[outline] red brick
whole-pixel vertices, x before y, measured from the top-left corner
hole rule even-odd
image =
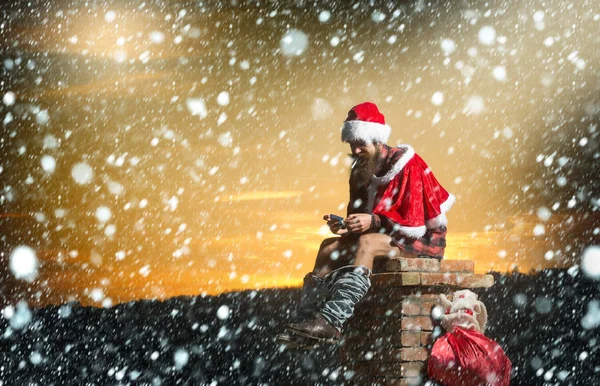
[[[440,262],[435,259],[413,258],[394,258],[396,259],[391,259],[387,262],[386,267],[387,271],[392,272],[439,272],[440,266]]]
[[[432,273],[428,274],[422,274],[422,285],[429,286],[438,286],[442,285],[449,286],[456,286],[457,282],[457,274],[447,273],[442,274],[440,273],[437,274]]]
[[[474,262],[470,260],[442,260],[440,264],[440,272],[459,272],[474,273]]]
[[[493,275],[468,274],[444,273],[446,274],[423,273],[421,276],[421,284],[424,286],[445,286],[463,288],[474,288],[491,287],[494,283]]]
[[[400,273],[391,273],[373,274],[371,277],[371,282],[373,287],[382,286],[415,286],[420,284],[420,274],[415,272],[402,272]]]
[[[493,275],[475,275],[466,277],[461,286],[463,288],[488,288],[494,285],[494,279]]]
[[[427,346],[432,343],[431,339],[432,333],[430,332],[421,332],[421,337],[420,335],[421,340],[420,344],[424,347]]]
[[[421,377],[417,377],[415,378],[402,378],[400,381],[400,382],[399,386],[420,386],[423,384],[423,380]],[[395,386],[398,384],[394,385]]]
[[[435,294],[429,294],[419,293],[417,294],[413,294],[406,296],[407,301],[408,300],[421,301],[436,301],[439,299],[439,295],[437,293]]]
[[[431,312],[434,307],[439,304],[439,301],[431,302],[432,301],[422,302],[421,307],[420,314],[423,315],[431,315]]]
[[[401,377],[418,377],[422,375],[425,369],[424,362],[418,361],[413,362],[404,362],[400,364],[401,368]]]
[[[429,355],[428,352],[425,348],[404,348],[400,350],[400,359],[405,362],[422,361],[426,361]]]
[[[402,318],[401,326],[402,331],[419,331],[423,330],[430,331],[433,329],[432,322],[431,318],[427,316],[421,316],[417,317],[406,317]]]
[[[420,332],[408,331],[402,331],[401,334],[401,345],[405,347],[416,347],[420,346],[421,337],[421,333]]]
[[[405,300],[401,302],[402,306],[401,309],[402,315],[420,315],[421,311],[421,302],[419,301],[413,301]]]

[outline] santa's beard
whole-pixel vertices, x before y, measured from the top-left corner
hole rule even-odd
[[[370,182],[372,177],[375,173],[377,165],[380,155],[380,150],[377,146],[374,154],[362,153],[357,156],[351,155],[357,161],[351,171],[351,176],[350,181],[351,185],[358,188],[368,185]]]

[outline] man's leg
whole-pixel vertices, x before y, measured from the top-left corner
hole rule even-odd
[[[356,241],[356,237],[351,240],[338,237],[325,239],[322,243],[317,254],[314,271],[307,273],[304,278],[301,294],[300,304],[298,308],[297,318],[301,321],[310,317],[317,311],[316,307],[326,289],[324,285],[324,277],[332,270],[341,266],[349,264],[352,256],[352,248]]]
[[[400,255],[402,251],[396,246],[392,244],[392,240],[390,236],[386,234],[376,233],[370,233],[359,236],[357,248],[352,265],[363,266],[371,270],[373,269],[374,258],[384,256],[390,258]]]
[[[334,270],[352,263],[357,247],[359,238],[356,236],[351,235],[343,237],[337,237],[325,239],[321,244],[315,262],[313,273],[317,276],[323,278],[329,273]]]
[[[340,273],[331,286],[332,297],[325,304],[321,312],[325,319],[339,331],[348,318],[353,314],[355,306],[365,295],[371,286],[370,277],[375,257],[380,256],[392,257],[398,254],[399,250],[397,247],[391,244],[391,238],[389,235],[377,233],[369,233],[360,236],[358,239],[356,252],[352,263],[353,268],[349,268]]]
[[[295,318],[297,322],[291,324],[297,324],[313,319],[320,310],[319,305],[324,299],[329,291],[325,283],[324,277],[333,270],[345,265],[349,265],[353,255],[357,238],[350,236],[344,237],[336,237],[324,239],[321,244],[315,260],[315,266],[313,271],[306,274],[304,278],[300,301]],[[296,337],[288,332],[277,334],[276,341],[291,347],[297,346],[302,348],[302,342],[298,343]]]
[[[352,245],[356,248],[351,259],[343,259],[345,263],[340,271],[334,273],[334,277],[330,286],[331,297],[325,304],[320,314],[313,320],[303,323],[289,325],[292,329],[307,335],[327,339],[337,339],[343,325],[353,313],[355,306],[364,296],[368,291],[371,285],[369,278],[375,256],[390,256],[398,253],[398,248],[392,245],[390,236],[382,234],[374,233],[361,235]]]

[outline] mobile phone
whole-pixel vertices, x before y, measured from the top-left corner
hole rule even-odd
[[[333,214],[331,214],[329,215],[330,219],[331,219],[338,222],[342,228],[345,228],[344,219],[343,217]]]

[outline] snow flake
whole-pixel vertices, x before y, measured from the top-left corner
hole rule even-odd
[[[10,316],[10,325],[14,330],[19,330],[29,325],[32,319],[32,313],[25,301],[20,301],[17,305],[15,310]],[[5,317],[8,315],[5,313]]]
[[[374,11],[371,16],[371,20],[376,23],[378,23],[382,22],[386,19],[386,15],[383,13],[379,11]]]
[[[489,26],[484,26],[479,30],[478,35],[478,39],[481,44],[486,45],[492,45],[496,39],[496,31],[493,27]]]
[[[295,29],[289,29],[280,41],[280,48],[283,55],[287,57],[294,57],[302,55],[306,50],[308,46],[309,42],[308,37],[305,33],[299,30]]]
[[[115,181],[109,181],[107,184],[108,189],[110,193],[117,196],[121,195],[124,191],[124,186],[121,184]]]
[[[544,225],[540,224],[536,224],[533,230],[533,235],[536,236],[541,236],[545,234],[545,229]]]
[[[54,136],[50,134],[46,134],[43,140],[43,148],[54,149],[58,147],[59,143],[58,139]]]
[[[43,357],[39,352],[35,351],[31,353],[29,358],[31,363],[35,366],[35,365],[39,365],[43,361]]]
[[[311,109],[312,115],[315,120],[324,120],[328,118],[334,114],[334,110],[330,103],[326,100],[322,98],[316,98],[311,105]]]
[[[149,37],[150,41],[155,44],[159,44],[163,42],[165,39],[165,34],[160,31],[152,31],[151,33],[150,31]]]
[[[504,82],[505,81],[507,76],[506,69],[504,66],[497,66],[493,68],[492,72],[492,76],[498,81]]]
[[[227,120],[227,114],[224,112],[222,112],[219,117],[217,121],[217,125],[221,125],[223,123]]]
[[[94,302],[100,302],[105,298],[103,290],[100,288],[95,288],[90,291],[89,296]]]
[[[175,367],[177,370],[181,370],[188,362],[189,358],[189,354],[186,350],[182,349],[179,349],[175,351],[174,356]]]
[[[546,207],[541,207],[539,208],[538,208],[536,213],[538,218],[542,221],[546,222],[547,221],[549,220],[552,214],[551,210]]]
[[[35,250],[28,246],[23,245],[15,248],[12,252],[9,259],[9,267],[15,278],[31,282],[38,276],[38,265],[39,265]]]
[[[94,176],[94,172],[91,166],[84,162],[79,162],[74,165],[71,170],[71,175],[75,182],[80,185],[84,185],[90,183]]]
[[[453,40],[449,39],[442,39],[441,43],[441,47],[443,51],[445,56],[448,56],[453,53],[456,49],[456,44]]]
[[[140,268],[138,272],[141,276],[146,277],[149,275],[150,271],[150,265],[146,265],[141,268]]]
[[[7,106],[10,106],[14,104],[16,100],[16,96],[14,92],[9,91],[5,93],[2,99],[4,104]]]
[[[225,106],[229,104],[230,102],[230,96],[228,92],[224,91],[223,91],[218,95],[217,99],[217,103],[221,106]]]
[[[443,92],[439,91],[437,91],[432,95],[431,99],[431,103],[435,105],[435,106],[439,106],[443,104],[444,100],[444,96]]]
[[[364,58],[365,52],[361,50],[353,55],[353,60],[358,63],[362,63],[364,60]]]
[[[331,16],[331,12],[327,10],[324,10],[319,13],[318,18],[321,23],[324,23],[330,20]]]
[[[112,212],[111,212],[110,208],[109,208],[105,206],[101,206],[99,207],[98,207],[95,213],[95,216],[98,221],[102,223],[107,223],[105,222],[109,221],[112,216]]]
[[[47,110],[40,110],[36,115],[36,122],[41,125],[46,125],[49,121],[49,115]]]
[[[588,309],[586,315],[582,318],[581,323],[582,327],[588,330],[593,329],[600,326],[600,301],[596,300],[588,302]]]
[[[186,101],[186,107],[187,105],[188,111],[194,116],[198,115],[201,119],[205,118],[208,114],[204,100],[200,98],[187,98]]]
[[[485,110],[485,102],[484,100],[481,96],[475,95],[468,97],[464,108],[463,111],[466,115],[475,114],[475,115],[480,114]]]
[[[56,161],[53,156],[48,155],[44,155],[41,159],[41,164],[42,168],[45,172],[50,174],[54,172],[56,167]]]
[[[232,133],[229,131],[219,135],[218,140],[217,140],[220,145],[224,147],[231,147],[233,142]]]
[[[230,314],[230,310],[228,306],[224,305],[221,305],[217,311],[217,317],[221,320],[225,320],[229,318]]]
[[[600,280],[600,246],[596,245],[593,245],[586,248],[583,253],[581,257],[581,262],[580,267],[583,272],[586,276],[595,280]]]
[[[117,15],[115,11],[110,10],[106,12],[104,16],[105,21],[109,23],[113,22],[116,18]]]

